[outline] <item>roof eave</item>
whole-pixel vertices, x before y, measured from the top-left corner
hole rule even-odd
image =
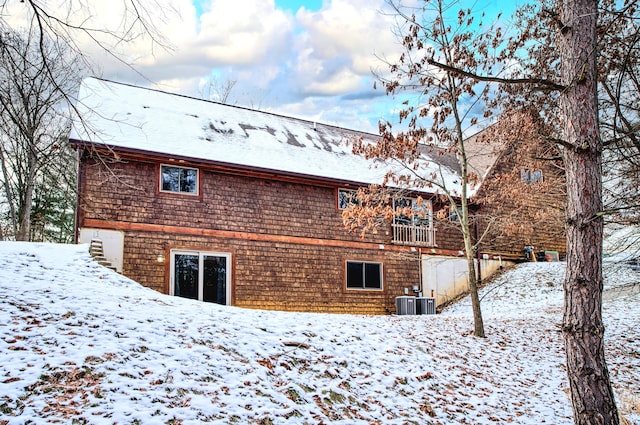
[[[359,187],[367,186],[374,183],[369,182],[340,179],[309,174],[291,172],[280,170],[225,162],[187,156],[168,154],[152,151],[108,145],[103,143],[99,143],[70,138],[69,141],[71,145],[77,148],[92,148],[96,150],[108,152],[116,152],[131,156],[147,158],[149,161],[158,162],[165,160],[171,162],[187,163],[195,165],[197,164],[224,171],[233,174],[250,174],[265,177],[288,181],[312,183],[318,185],[333,187],[350,187],[354,186]]]

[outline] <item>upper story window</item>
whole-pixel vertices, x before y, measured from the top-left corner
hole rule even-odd
[[[458,213],[458,206],[456,205],[450,205],[449,208],[449,221],[452,222],[459,222],[460,220]]]
[[[394,201],[394,209],[396,212],[394,216],[394,224],[416,226],[431,226],[432,222],[431,209],[431,201],[427,200],[419,200],[415,198],[396,198]]]
[[[521,178],[524,182],[528,184],[541,183],[543,182],[543,175],[542,170],[521,169]]]
[[[341,211],[345,209],[351,204],[358,204],[357,197],[357,191],[350,189],[338,189],[338,207]]]
[[[427,200],[412,198],[396,198],[394,201],[394,209],[395,213],[392,224],[393,236],[393,243],[404,245],[427,246],[435,246],[435,230],[433,224],[431,201]]]
[[[177,166],[161,165],[160,168],[160,190],[163,192],[170,192],[197,195],[198,193],[198,180],[199,174],[197,169]]]

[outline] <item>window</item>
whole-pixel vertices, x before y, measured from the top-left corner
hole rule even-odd
[[[231,254],[227,253],[171,250],[171,277],[170,294],[175,296],[225,305],[230,304],[231,274]]]
[[[161,165],[160,170],[160,190],[164,192],[171,192],[198,195],[198,170],[191,168],[173,166]]]
[[[382,263],[347,261],[346,266],[346,277],[347,289],[355,289],[378,290],[382,289]]]
[[[394,211],[402,210],[394,216],[394,224],[414,226],[431,226],[431,201],[423,200],[418,201],[416,198],[396,198],[394,201]]]
[[[341,211],[345,209],[351,204],[358,204],[357,197],[357,191],[349,189],[338,189],[338,207]]]
[[[417,246],[435,246],[435,229],[433,225],[431,201],[413,198],[397,198],[393,200],[395,213],[392,224],[393,236],[392,242],[395,244]]]
[[[540,183],[543,182],[543,175],[542,170],[521,169],[521,177],[524,182],[528,184]]]
[[[450,205],[449,210],[449,221],[452,222],[458,222],[460,221],[458,213],[458,206],[454,205]]]

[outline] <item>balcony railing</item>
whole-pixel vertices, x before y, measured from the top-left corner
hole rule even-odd
[[[393,236],[393,244],[405,245],[422,246],[431,247],[436,246],[435,235],[435,228],[428,226],[405,225],[401,224],[392,224]]]

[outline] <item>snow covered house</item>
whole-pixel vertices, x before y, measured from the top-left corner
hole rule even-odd
[[[77,107],[82,119],[75,123],[70,139],[79,154],[77,229],[79,242],[102,241],[105,255],[120,272],[146,286],[168,294],[241,307],[298,311],[380,314],[395,310],[395,297],[421,294],[446,299],[461,291],[459,266],[439,267],[429,260],[456,259],[463,245],[458,230],[451,226],[438,226],[435,217],[449,208],[434,197],[426,204],[427,216],[414,219],[399,216],[380,232],[361,237],[344,229],[341,212],[359,186],[381,182],[390,165],[382,163],[374,164],[352,153],[347,141],[354,138],[375,139],[374,135],[298,119],[89,77],[82,84]],[[442,287],[443,270],[454,275],[454,289]],[[455,182],[458,173],[453,167],[443,167],[445,178]],[[428,192],[419,195],[430,200]],[[402,202],[413,202],[410,196]]]

